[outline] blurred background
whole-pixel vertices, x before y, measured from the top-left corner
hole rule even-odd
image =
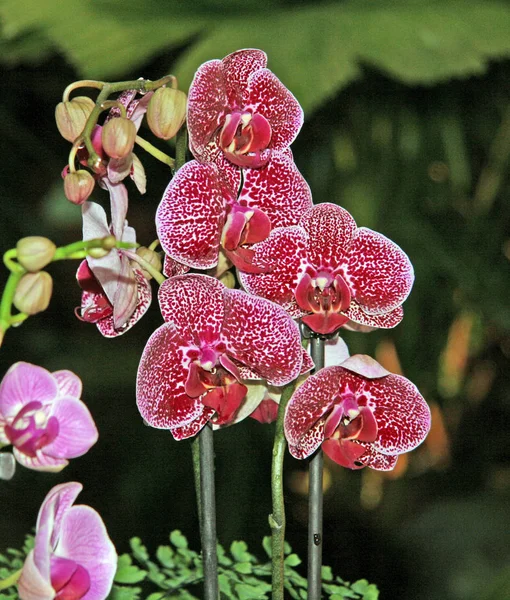
[[[292,148],[296,163],[310,184],[316,202],[336,202],[349,210],[358,223],[388,235],[409,254],[416,271],[416,284],[405,306],[405,319],[396,329],[368,334],[344,333],[351,352],[370,353],[393,372],[401,372],[418,386],[432,408],[433,428],[420,449],[400,458],[395,472],[351,471],[326,463],[324,562],[347,581],[365,577],[379,586],[382,599],[451,600],[503,600],[510,597],[510,436],[509,432],[510,284],[510,3],[502,0],[394,0],[327,2],[300,0],[196,0],[187,3],[163,0],[66,0],[1,0],[0,194],[0,238],[5,251],[25,235],[45,235],[60,245],[81,239],[81,210],[65,200],[60,175],[70,148],[55,129],[54,110],[66,85],[77,79],[121,80],[175,74],[185,92],[198,65],[240,48],[257,47],[268,52],[270,68],[298,98],[305,111],[305,125]],[[129,537],[139,535],[152,551],[177,527],[188,536],[194,549],[199,547],[189,442],[175,442],[169,433],[144,427],[136,409],[134,388],[138,359],[151,332],[163,322],[156,305],[126,336],[105,341],[94,326],[77,320],[73,312],[81,297],[74,278],[76,263],[52,264],[55,292],[48,311],[7,332],[0,354],[0,376],[19,359],[51,369],[72,369],[84,380],[84,397],[101,432],[98,444],[59,474],[34,473],[20,467],[11,482],[0,482],[0,548],[21,546],[47,491],[57,483],[79,479],[85,486],[79,499],[100,511],[119,552],[127,551]],[[261,538],[269,534],[271,442],[274,428],[250,420],[216,433],[218,533],[223,545],[242,538],[262,559]],[[142,198],[131,184],[129,219],[145,245],[155,239],[154,212],[170,176],[165,166],[138,151],[149,176],[147,194]],[[299,555],[305,557],[307,509],[307,464],[286,456],[288,540]],[[96,189],[93,199],[107,206],[107,193]]]

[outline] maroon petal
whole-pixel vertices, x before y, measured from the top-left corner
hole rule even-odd
[[[352,296],[361,306],[366,313],[373,314],[387,313],[402,304],[410,293],[414,280],[413,268],[406,254],[393,242],[381,234],[365,228],[359,228],[348,249],[346,260],[346,274],[351,288]]]
[[[191,267],[202,269],[214,267],[217,263],[221,234],[225,221],[227,204],[236,201],[232,191],[228,188],[214,164],[201,164],[196,161],[190,161],[179,170],[166,189],[156,214],[156,225],[159,239],[164,251],[174,259]]]
[[[378,427],[378,435],[373,447],[376,451],[389,455],[398,454],[412,450],[424,440],[430,428],[431,417],[429,407],[414,384],[402,376],[392,374],[382,378],[365,381],[364,392],[375,405],[374,414]]]
[[[358,459],[365,453],[365,448],[364,446],[353,441],[332,439],[328,439],[323,442],[322,449],[327,456],[336,463],[344,467],[352,469],[358,469],[364,466]]]
[[[311,455],[323,443],[324,437],[324,420],[320,419],[317,423],[305,432],[299,439],[298,443],[293,443],[289,441],[289,451],[292,456],[298,459],[303,459]],[[287,431],[285,434],[288,440]]]
[[[239,273],[240,282],[246,290],[252,294],[266,298],[282,306],[293,317],[299,317],[307,313],[298,307],[294,297],[294,292],[297,286],[306,262],[308,243],[308,237],[303,228],[295,226],[291,227],[274,229],[266,240],[251,247],[255,253],[254,264],[266,265],[270,269],[268,273],[255,274]]]
[[[376,451],[372,444],[367,445],[365,454],[359,457],[358,460],[363,466],[367,466],[375,470],[385,471],[389,471],[393,470],[398,459],[398,455],[386,455]]]
[[[223,74],[228,101],[230,108],[243,108],[246,101],[246,90],[251,75],[266,66],[267,62],[267,56],[263,51],[255,49],[243,49],[230,54],[221,61]]]
[[[339,206],[329,203],[322,203],[315,206],[305,213],[301,219],[300,224],[309,235],[310,242],[308,256],[309,261],[316,267],[321,266],[325,267],[330,266],[334,268],[340,265],[350,242],[356,232],[356,223],[350,214],[344,209]]]
[[[202,64],[196,73],[189,89],[187,111],[187,122],[190,140],[190,147],[197,158],[201,159],[207,145],[215,132],[220,126],[225,115],[228,104],[223,73],[222,62],[218,60],[213,60]]]
[[[345,316],[349,318],[350,323],[346,324],[345,329],[359,330],[356,326],[356,324],[366,328],[370,331],[376,328],[392,328],[399,324],[402,321],[404,313],[402,306],[399,306],[389,312],[373,315],[367,313],[358,305],[356,301],[352,301],[348,309],[344,312]]]
[[[187,273],[191,269],[186,265],[182,264],[165,254],[164,259],[163,270],[163,274],[168,278]]]
[[[225,286],[216,279],[209,276],[190,274],[175,277],[168,279],[162,283],[159,289],[159,299],[162,315],[166,322],[170,323],[181,338],[196,343],[200,341],[211,342],[219,338],[224,315],[224,304],[223,293]]]
[[[303,444],[302,438],[333,405],[335,397],[340,391],[339,378],[345,371],[339,367],[326,367],[311,376],[295,391],[286,408],[284,423],[285,435],[289,443],[295,447]]]
[[[302,349],[298,327],[281,307],[264,299],[249,295],[242,291],[225,289],[224,295],[225,303],[225,316],[223,326],[223,332],[228,348],[227,353],[235,359],[252,368],[272,385],[285,385],[298,376],[302,365]]]
[[[200,416],[199,416],[189,424],[173,428],[170,431],[175,440],[183,440],[194,436],[201,430],[214,414],[214,410],[207,407],[203,407],[203,411]]]
[[[269,217],[273,229],[277,227],[296,225],[301,217],[312,205],[312,198],[310,189],[306,181],[295,165],[292,159],[282,152],[273,152],[269,161],[265,167],[260,169],[245,169],[244,174],[244,183],[238,200],[239,204],[261,209]]]
[[[188,367],[190,360],[186,355],[186,346],[182,339],[177,335],[172,324],[167,323],[158,328],[149,339],[142,355],[138,370],[136,395],[138,408],[145,421],[152,427],[163,429],[172,429],[186,425],[202,415],[204,408],[199,398],[190,398],[185,391],[185,385],[188,374]]]
[[[248,85],[249,93],[246,98],[244,108],[252,108],[254,113],[259,113],[266,118],[271,126],[272,132],[270,147],[276,150],[283,150],[292,143],[301,129],[304,117],[302,108],[294,96],[270,70],[264,68],[258,70],[251,75]]]

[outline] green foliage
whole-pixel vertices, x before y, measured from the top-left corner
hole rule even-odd
[[[27,535],[23,546],[21,550],[10,548],[7,549],[4,554],[0,554],[0,581],[8,578],[21,569],[27,555],[33,547],[34,543],[34,535]],[[17,588],[14,585],[0,592],[0,600],[18,600]]]
[[[92,3],[88,0],[67,0],[65,12],[58,1],[4,0],[0,12],[4,25],[2,46],[4,62],[33,61],[36,57],[34,49],[37,45],[45,55],[53,48],[58,48],[84,77],[108,78],[133,71],[155,54],[189,44],[174,69],[186,89],[198,65],[212,58],[219,58],[239,48],[260,47],[270,54],[270,66],[293,92],[306,110],[315,108],[362,74],[360,64],[372,65],[407,84],[432,84],[456,77],[484,73],[489,60],[510,55],[510,10],[507,4],[496,1],[457,0],[417,1],[389,0],[307,4],[297,7],[275,2],[244,2],[203,0],[196,4],[152,0],[140,13],[140,3],[129,0],[121,5],[113,0]]]

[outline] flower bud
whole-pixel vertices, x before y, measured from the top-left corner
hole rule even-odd
[[[88,171],[82,170],[75,171],[77,172],[67,174],[64,179],[64,191],[68,200],[77,205],[83,204],[88,198],[94,189],[95,183],[93,176]]]
[[[159,272],[161,272],[162,267],[162,263],[161,259],[160,254],[146,247],[141,247],[137,248],[136,253],[138,255],[151,265],[153,268]],[[145,278],[148,280],[152,279],[152,275],[142,267],[142,272]],[[142,266],[138,263],[136,263],[137,268]]]
[[[57,127],[61,135],[68,141],[72,143],[83,131],[87,120],[95,106],[94,102],[91,98],[84,96],[78,96],[69,101],[59,103],[56,108],[55,112],[55,116]]]
[[[18,284],[14,295],[13,302],[14,306],[20,311],[29,315],[33,315],[43,311],[48,307],[52,292],[53,283],[50,275],[44,271],[40,271],[36,273],[26,273],[20,280]]]
[[[29,236],[19,240],[16,247],[18,261],[25,270],[32,272],[36,272],[45,267],[52,259],[56,250],[55,244],[50,240],[44,237],[38,236]]]
[[[167,140],[175,136],[185,120],[187,96],[184,92],[176,89],[163,87],[156,90],[149,102],[147,110],[147,122],[152,132],[158,137]]]
[[[87,252],[88,256],[98,259],[102,258],[106,256],[110,253],[111,249],[97,248],[90,248]]]
[[[103,127],[102,132],[102,142],[103,148],[107,155],[113,158],[119,159],[125,157],[132,152],[134,145],[137,133],[136,127],[134,123],[128,119],[123,117],[110,119]]]

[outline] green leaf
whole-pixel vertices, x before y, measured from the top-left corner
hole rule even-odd
[[[302,562],[298,555],[294,553],[289,555],[285,558],[284,563],[286,566],[293,567],[298,566]]]
[[[260,590],[260,588],[253,586],[245,584],[235,584],[235,590],[238,596],[239,600],[264,600],[268,598],[265,592]]]
[[[130,540],[130,546],[134,557],[142,562],[145,562],[149,560],[149,556],[148,552],[146,548],[143,544],[140,538],[135,537]]]
[[[147,572],[132,564],[132,559],[128,554],[124,554],[119,557],[116,574],[114,580],[116,583],[127,584],[139,583],[145,579]]]
[[[174,557],[174,553],[173,549],[169,546],[159,546],[156,552],[156,556],[159,561],[163,566],[171,568],[175,565]]]
[[[235,599],[235,596],[231,588],[231,579],[228,575],[224,574],[219,574],[218,579],[219,586],[220,592],[224,594],[229,598]]]
[[[142,590],[138,587],[126,587],[122,586],[114,585],[107,598],[107,600],[138,600],[140,596]]]
[[[237,572],[244,574],[248,574],[252,573],[252,566],[250,562],[240,562],[235,564],[233,568]]]
[[[183,549],[187,549],[188,547],[188,543],[186,537],[178,530],[176,530],[171,532],[170,537],[170,541],[176,548]]]
[[[242,541],[233,541],[230,547],[230,552],[234,558],[236,560],[240,562],[246,562],[250,560],[250,555],[247,551],[247,544]]]
[[[322,566],[321,569],[321,579],[324,581],[331,581],[333,580],[333,576],[331,567],[327,566]]]
[[[223,566],[231,566],[234,562],[226,555],[225,550],[221,544],[217,544],[217,551],[218,563]]]
[[[267,555],[268,555],[270,559],[272,556],[271,536],[264,536],[262,543],[262,545]]]

